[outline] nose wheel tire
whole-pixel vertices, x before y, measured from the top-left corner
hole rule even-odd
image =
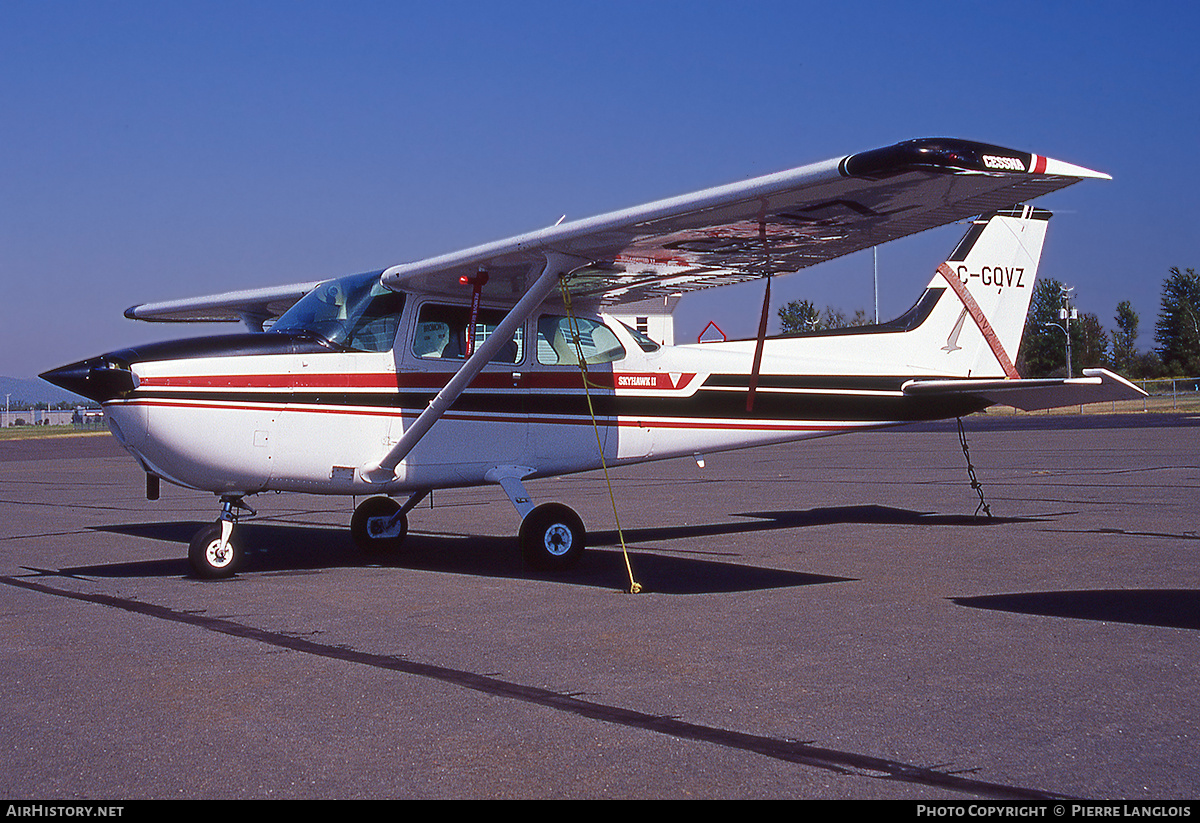
[[[586,532],[583,523],[577,514],[567,506],[556,503],[545,503],[532,510],[522,521],[519,538],[523,559],[530,567],[541,570],[559,571],[571,568],[578,562],[585,548]]]
[[[351,520],[351,533],[355,543],[362,551],[374,554],[398,549],[405,540],[408,528],[407,515],[403,514],[395,518],[401,507],[398,502],[388,496],[376,496],[364,500],[355,510]]]
[[[222,522],[218,521],[201,529],[190,542],[188,555],[191,566],[198,577],[206,579],[217,579],[231,577],[241,568],[243,557],[243,549],[232,533],[222,546]]]

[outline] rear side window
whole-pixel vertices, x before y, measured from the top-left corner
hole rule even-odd
[[[539,318],[537,326],[537,360],[544,365],[579,365],[581,355],[585,364],[600,364],[618,361],[626,357],[626,351],[616,335],[602,323],[586,318],[571,318],[560,315],[544,315]],[[578,328],[578,340],[575,332]]]

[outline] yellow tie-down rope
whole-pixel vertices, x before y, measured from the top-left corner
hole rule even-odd
[[[569,289],[568,289],[565,278],[560,280],[560,285],[580,368],[585,393],[595,435],[601,464],[610,496],[614,517],[630,582],[629,593],[638,594],[642,589],[641,585],[635,580],[622,530],[620,525],[615,496],[605,460],[596,416],[590,394],[590,388],[606,388],[599,384],[592,384],[589,379],[586,362],[582,349],[581,336],[577,320],[573,311]]]

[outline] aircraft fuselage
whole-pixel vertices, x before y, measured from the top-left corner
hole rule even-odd
[[[153,474],[180,485],[230,495],[271,490],[355,495],[481,484],[497,466],[523,467],[529,477],[584,471],[610,465],[721,451],[970,413],[986,405],[970,399],[924,399],[905,396],[900,386],[918,374],[885,356],[904,330],[884,326],[827,334],[767,340],[751,411],[747,411],[754,341],[655,347],[615,320],[592,315],[585,318],[587,346],[603,337],[604,349],[585,353],[586,373],[572,355],[576,341],[550,340],[565,316],[548,312],[530,320],[503,361],[490,363],[383,485],[366,481],[359,470],[388,450],[463,362],[456,355],[434,357],[422,335],[453,317],[439,302],[409,300],[396,327],[396,342],[384,351],[349,350],[308,335],[272,332],[162,343],[121,351],[58,370],[60,383],[69,369],[82,376],[75,388],[101,398],[112,433]],[[862,364],[874,360],[874,372],[861,373]],[[857,362],[859,373],[847,371],[846,363]]]

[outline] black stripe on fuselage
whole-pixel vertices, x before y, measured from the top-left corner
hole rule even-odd
[[[703,388],[689,397],[628,396],[599,391],[591,393],[557,393],[465,391],[452,406],[451,411],[512,416],[587,417],[594,411],[597,417],[707,419],[754,421],[836,420],[841,421],[919,421],[959,416],[981,410],[989,404],[971,396],[916,397],[900,395],[898,389],[906,378],[860,378],[789,378],[772,376],[757,388],[752,413],[746,413],[747,392],[742,390],[746,376],[720,375],[711,390]],[[162,391],[141,389],[128,398],[132,402],[258,404],[278,406],[327,407],[331,409],[370,408],[420,413],[434,396],[433,392],[261,391]],[[879,394],[836,393],[838,389],[850,392],[874,391],[887,392]],[[817,389],[815,393],[796,392],[802,388]],[[780,387],[793,391],[772,391]]]
[[[207,336],[146,343],[110,353],[106,357],[126,363],[196,359],[200,358],[324,353],[343,350],[314,335],[289,333],[267,332]]]

